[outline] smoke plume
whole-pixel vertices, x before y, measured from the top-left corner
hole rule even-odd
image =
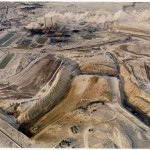
[[[46,24],[47,26],[51,25],[51,18],[53,19],[53,23],[58,22],[74,21],[78,22],[82,22],[93,23],[97,25],[102,24],[103,24],[106,22],[111,22],[116,21],[120,22],[131,21],[139,22],[140,21],[146,21],[150,19],[150,10],[147,9],[142,12],[138,12],[135,10],[134,10],[129,13],[127,13],[122,10],[120,10],[113,14],[102,14],[102,12],[101,11],[97,11],[89,12],[89,11],[82,13],[77,13],[71,12],[61,13],[54,11],[52,11],[45,15],[46,20]],[[36,19],[39,21],[35,22],[32,22],[25,27],[29,29],[34,29],[45,28],[41,26],[40,25],[40,24],[44,24],[44,16],[41,18]]]

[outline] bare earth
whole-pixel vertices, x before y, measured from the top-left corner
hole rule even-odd
[[[150,148],[150,51],[150,42],[149,23],[150,15],[149,3],[47,3],[1,3],[0,4],[1,11],[0,42],[0,65],[7,65],[2,69],[0,69],[0,147],[30,147],[50,148],[54,147],[59,148]],[[7,41],[2,38],[10,32],[16,33],[14,39],[10,39],[7,46],[4,45]],[[45,43],[41,43],[39,38],[45,38]],[[7,58],[10,54],[14,54],[10,60]]]

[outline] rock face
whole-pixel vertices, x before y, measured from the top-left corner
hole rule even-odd
[[[65,95],[66,95],[71,83],[72,78],[77,75],[79,71],[77,66],[75,64],[71,64],[70,60],[69,62],[65,62],[65,63],[61,68],[59,72],[57,74],[55,78],[47,92],[41,99],[34,103],[33,104],[33,105],[17,118],[18,122],[22,125],[24,125],[24,124],[28,126],[29,124],[33,124],[41,117],[48,112],[53,108],[54,108],[56,104],[58,104]]]
[[[89,74],[95,73],[110,75],[115,75],[113,76],[117,75],[117,70],[115,68],[114,63],[110,58],[108,55],[100,55],[100,57],[96,57],[92,58],[93,57],[88,58],[89,61],[87,61],[87,58],[82,58],[82,59],[78,61],[79,66],[81,71],[85,73],[91,73]]]
[[[122,64],[120,64],[120,72],[124,80],[124,91],[127,97],[127,102],[137,109],[142,112],[149,117],[150,117],[150,95],[139,87],[138,87],[136,83],[137,82],[134,76],[131,74],[129,72],[126,67]],[[134,82],[135,80],[136,82]]]
[[[117,72],[113,67],[108,65],[107,67],[107,65],[96,62],[90,62],[86,63],[88,62],[84,63],[83,62],[80,64],[80,68],[82,72],[87,73],[98,73],[102,74],[115,75],[117,74]]]
[[[131,96],[128,101],[129,101],[130,104],[134,106],[132,107],[136,107],[137,109],[142,111],[145,115],[150,116],[150,103],[148,101],[141,97],[140,96],[138,97]]]

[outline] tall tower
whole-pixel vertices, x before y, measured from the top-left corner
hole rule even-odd
[[[44,20],[45,30],[46,28],[46,19],[44,15]]]
[[[51,25],[53,28],[53,20],[51,16]]]

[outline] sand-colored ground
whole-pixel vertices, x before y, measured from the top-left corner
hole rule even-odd
[[[107,79],[99,79],[98,77],[90,76],[86,75],[88,76],[80,75],[82,76],[77,76],[75,80],[74,80],[68,93],[65,99],[49,113],[39,120],[35,126],[40,126],[39,131],[34,131],[31,127],[31,130],[34,134],[34,132],[38,132],[48,124],[52,124],[52,123],[57,121],[58,120],[69,111],[70,111],[76,108],[76,106],[83,102],[84,101],[89,101],[93,100],[98,101],[96,100],[105,101],[109,101],[111,100],[110,93],[111,95],[110,90],[108,93],[108,88],[106,87],[109,86],[107,82],[108,82]],[[93,86],[97,86],[96,90],[97,94],[96,96],[92,91]],[[100,89],[101,86],[103,86],[103,90]],[[101,82],[101,85],[98,83]],[[106,84],[107,86],[105,86]]]
[[[93,73],[102,74],[110,75],[114,76],[112,75],[117,75],[117,70],[115,68],[114,62],[112,61],[108,55],[99,55],[99,57],[95,56],[89,57],[87,62],[87,58],[82,58],[78,59],[78,63],[81,71],[88,74],[93,74],[91,73],[95,74]]]
[[[0,58],[6,53],[2,51],[1,51],[0,52]]]
[[[40,121],[36,125],[40,127],[45,126],[46,128],[37,134],[33,139],[37,143],[37,147],[44,143],[48,146],[45,147],[53,146],[60,147],[74,147],[99,148],[97,147],[106,148],[122,148],[126,147],[127,148],[140,147],[150,138],[144,134],[141,129],[132,122],[133,118],[132,117],[128,120],[124,115],[124,111],[119,105],[115,103],[115,99],[113,99],[114,104],[110,103],[108,104],[106,100],[103,104],[101,100],[96,100],[90,99],[86,100],[86,103],[81,102],[82,99],[78,99],[81,98],[85,90],[86,91],[90,88],[85,88],[91,86],[90,80],[96,77],[90,76],[83,76],[83,75],[76,78],[73,83],[72,88],[66,98]],[[112,82],[113,78],[109,78],[105,79],[103,77],[99,77],[99,79],[102,83],[107,81],[108,85],[111,86],[110,84],[114,83],[118,86],[118,81]],[[140,138],[144,139],[139,142],[137,142]],[[119,95],[114,97],[120,99]],[[74,95],[76,95],[76,99],[73,99]],[[142,128],[148,129],[143,126]],[[116,87],[114,91],[118,89]],[[139,122],[136,119],[135,122]],[[137,138],[137,132],[139,136]],[[74,88],[74,84],[76,85]],[[115,95],[115,93],[111,94]]]
[[[144,35],[142,34],[149,35],[150,34],[149,29],[149,22],[144,23],[142,22],[133,22],[129,21],[129,22],[120,23],[119,21],[119,23],[115,23],[114,25],[114,29],[120,30],[123,31],[121,30],[128,32],[136,33],[140,34]]]
[[[29,43],[20,45],[20,46],[27,45],[22,49],[16,49],[18,41],[14,41],[10,46],[1,48],[0,55],[0,59],[3,59],[4,54],[10,53],[15,54],[5,68],[0,69],[0,147],[31,147],[50,148],[54,147],[61,148],[150,148],[150,71],[150,57],[149,52],[150,46],[149,25],[149,16],[144,16],[145,13],[149,14],[149,4],[143,3],[70,3],[39,3],[41,8],[30,10],[36,12],[32,14],[24,10],[30,6],[35,6],[31,3],[15,3],[11,8],[8,2],[8,12],[5,17],[6,20],[12,17],[19,17],[20,26],[16,27],[16,22],[10,26],[14,29],[8,29],[8,32],[13,30],[20,33],[20,40],[28,39]],[[44,18],[43,14],[48,14],[45,16],[57,15],[53,19],[47,19],[47,24],[53,20],[55,22],[59,18],[57,23],[59,31],[63,30],[64,33],[68,32],[67,37],[63,37],[67,42],[51,42],[53,38],[51,34],[33,35],[26,31],[23,27],[32,22],[40,17]],[[34,45],[40,37],[46,38],[48,42],[35,48]],[[8,33],[5,30],[1,35]],[[33,47],[28,46],[31,44]],[[0,3],[0,7],[3,3]],[[57,37],[59,39],[63,38]]]
[[[150,99],[148,98],[150,97],[148,93],[140,89],[141,88],[137,86],[135,82],[134,84],[134,76],[129,74],[129,73],[123,64],[120,64],[120,70],[122,77],[123,75],[124,81],[124,89],[125,93],[128,98],[128,102],[135,107],[142,111],[148,116],[149,116]]]

